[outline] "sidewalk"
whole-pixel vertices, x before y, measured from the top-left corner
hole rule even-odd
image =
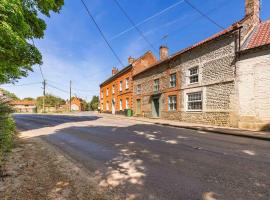
[[[205,131],[220,134],[228,135],[232,135],[242,137],[252,138],[257,139],[270,141],[270,132],[254,131],[247,130],[235,128],[226,127],[222,127],[207,125],[191,123],[176,121],[160,119],[153,119],[141,117],[128,117],[121,115],[116,115],[101,113],[99,113],[99,115],[113,118],[127,119],[145,122],[152,123],[158,125],[166,126],[196,130]]]

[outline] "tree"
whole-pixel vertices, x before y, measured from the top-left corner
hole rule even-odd
[[[1,90],[5,96],[7,96],[9,99],[14,100],[19,100],[19,99],[15,94],[3,89],[1,89]]]
[[[25,97],[27,98],[23,98],[23,100],[32,101],[36,100],[35,99],[31,97]]]
[[[66,104],[66,101],[63,99],[59,97],[53,95],[47,94],[46,93],[45,100],[45,106],[54,107],[60,107],[58,106]],[[42,108],[43,104],[43,96],[39,97],[38,96],[36,102],[38,109]]]
[[[32,66],[36,64],[42,64],[42,56],[38,49],[33,45],[31,40],[35,38],[39,39],[43,38],[46,27],[46,22],[37,15],[42,14],[50,18],[50,11],[55,12],[59,12],[65,0],[1,0],[0,3],[0,84],[14,82],[21,77],[27,76],[28,72],[32,70]]]
[[[99,105],[99,97],[97,96],[93,96],[91,101],[90,104],[90,110],[97,110]]]

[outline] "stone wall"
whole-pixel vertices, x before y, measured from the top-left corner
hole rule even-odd
[[[231,117],[235,115],[235,86],[234,82],[235,66],[235,34],[228,34],[219,38],[181,54],[170,60],[162,62],[153,68],[146,71],[134,77],[134,89],[138,84],[142,84],[142,94],[138,96],[135,95],[134,98],[140,98],[144,99],[142,105],[142,111],[146,117],[151,117],[151,95],[153,95],[153,84],[155,79],[160,78],[160,84],[161,101],[160,109],[161,113],[160,117],[166,119],[178,120],[188,122],[200,123],[227,126],[235,126]],[[187,93],[197,91],[202,91],[203,95],[203,110],[200,112],[191,112],[187,110]],[[199,70],[199,82],[194,84],[189,84],[188,74],[189,68],[198,66]],[[168,111],[168,95],[172,93],[177,96],[177,111]],[[172,91],[169,87],[169,74],[177,72],[177,79],[178,83],[176,88]]]

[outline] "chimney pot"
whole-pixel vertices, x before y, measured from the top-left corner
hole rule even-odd
[[[115,67],[113,67],[112,70],[112,75],[115,75],[118,71],[119,70]]]
[[[128,63],[131,64],[135,62],[135,58],[134,58],[130,56],[128,58]]]
[[[169,57],[168,48],[167,46],[160,46],[160,60],[164,60],[168,58]]]

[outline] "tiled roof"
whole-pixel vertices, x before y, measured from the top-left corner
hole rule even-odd
[[[269,44],[270,44],[270,20],[266,20],[268,21],[261,22],[256,28],[248,40],[248,42],[244,48],[244,50],[246,49],[250,49],[262,46]]]

